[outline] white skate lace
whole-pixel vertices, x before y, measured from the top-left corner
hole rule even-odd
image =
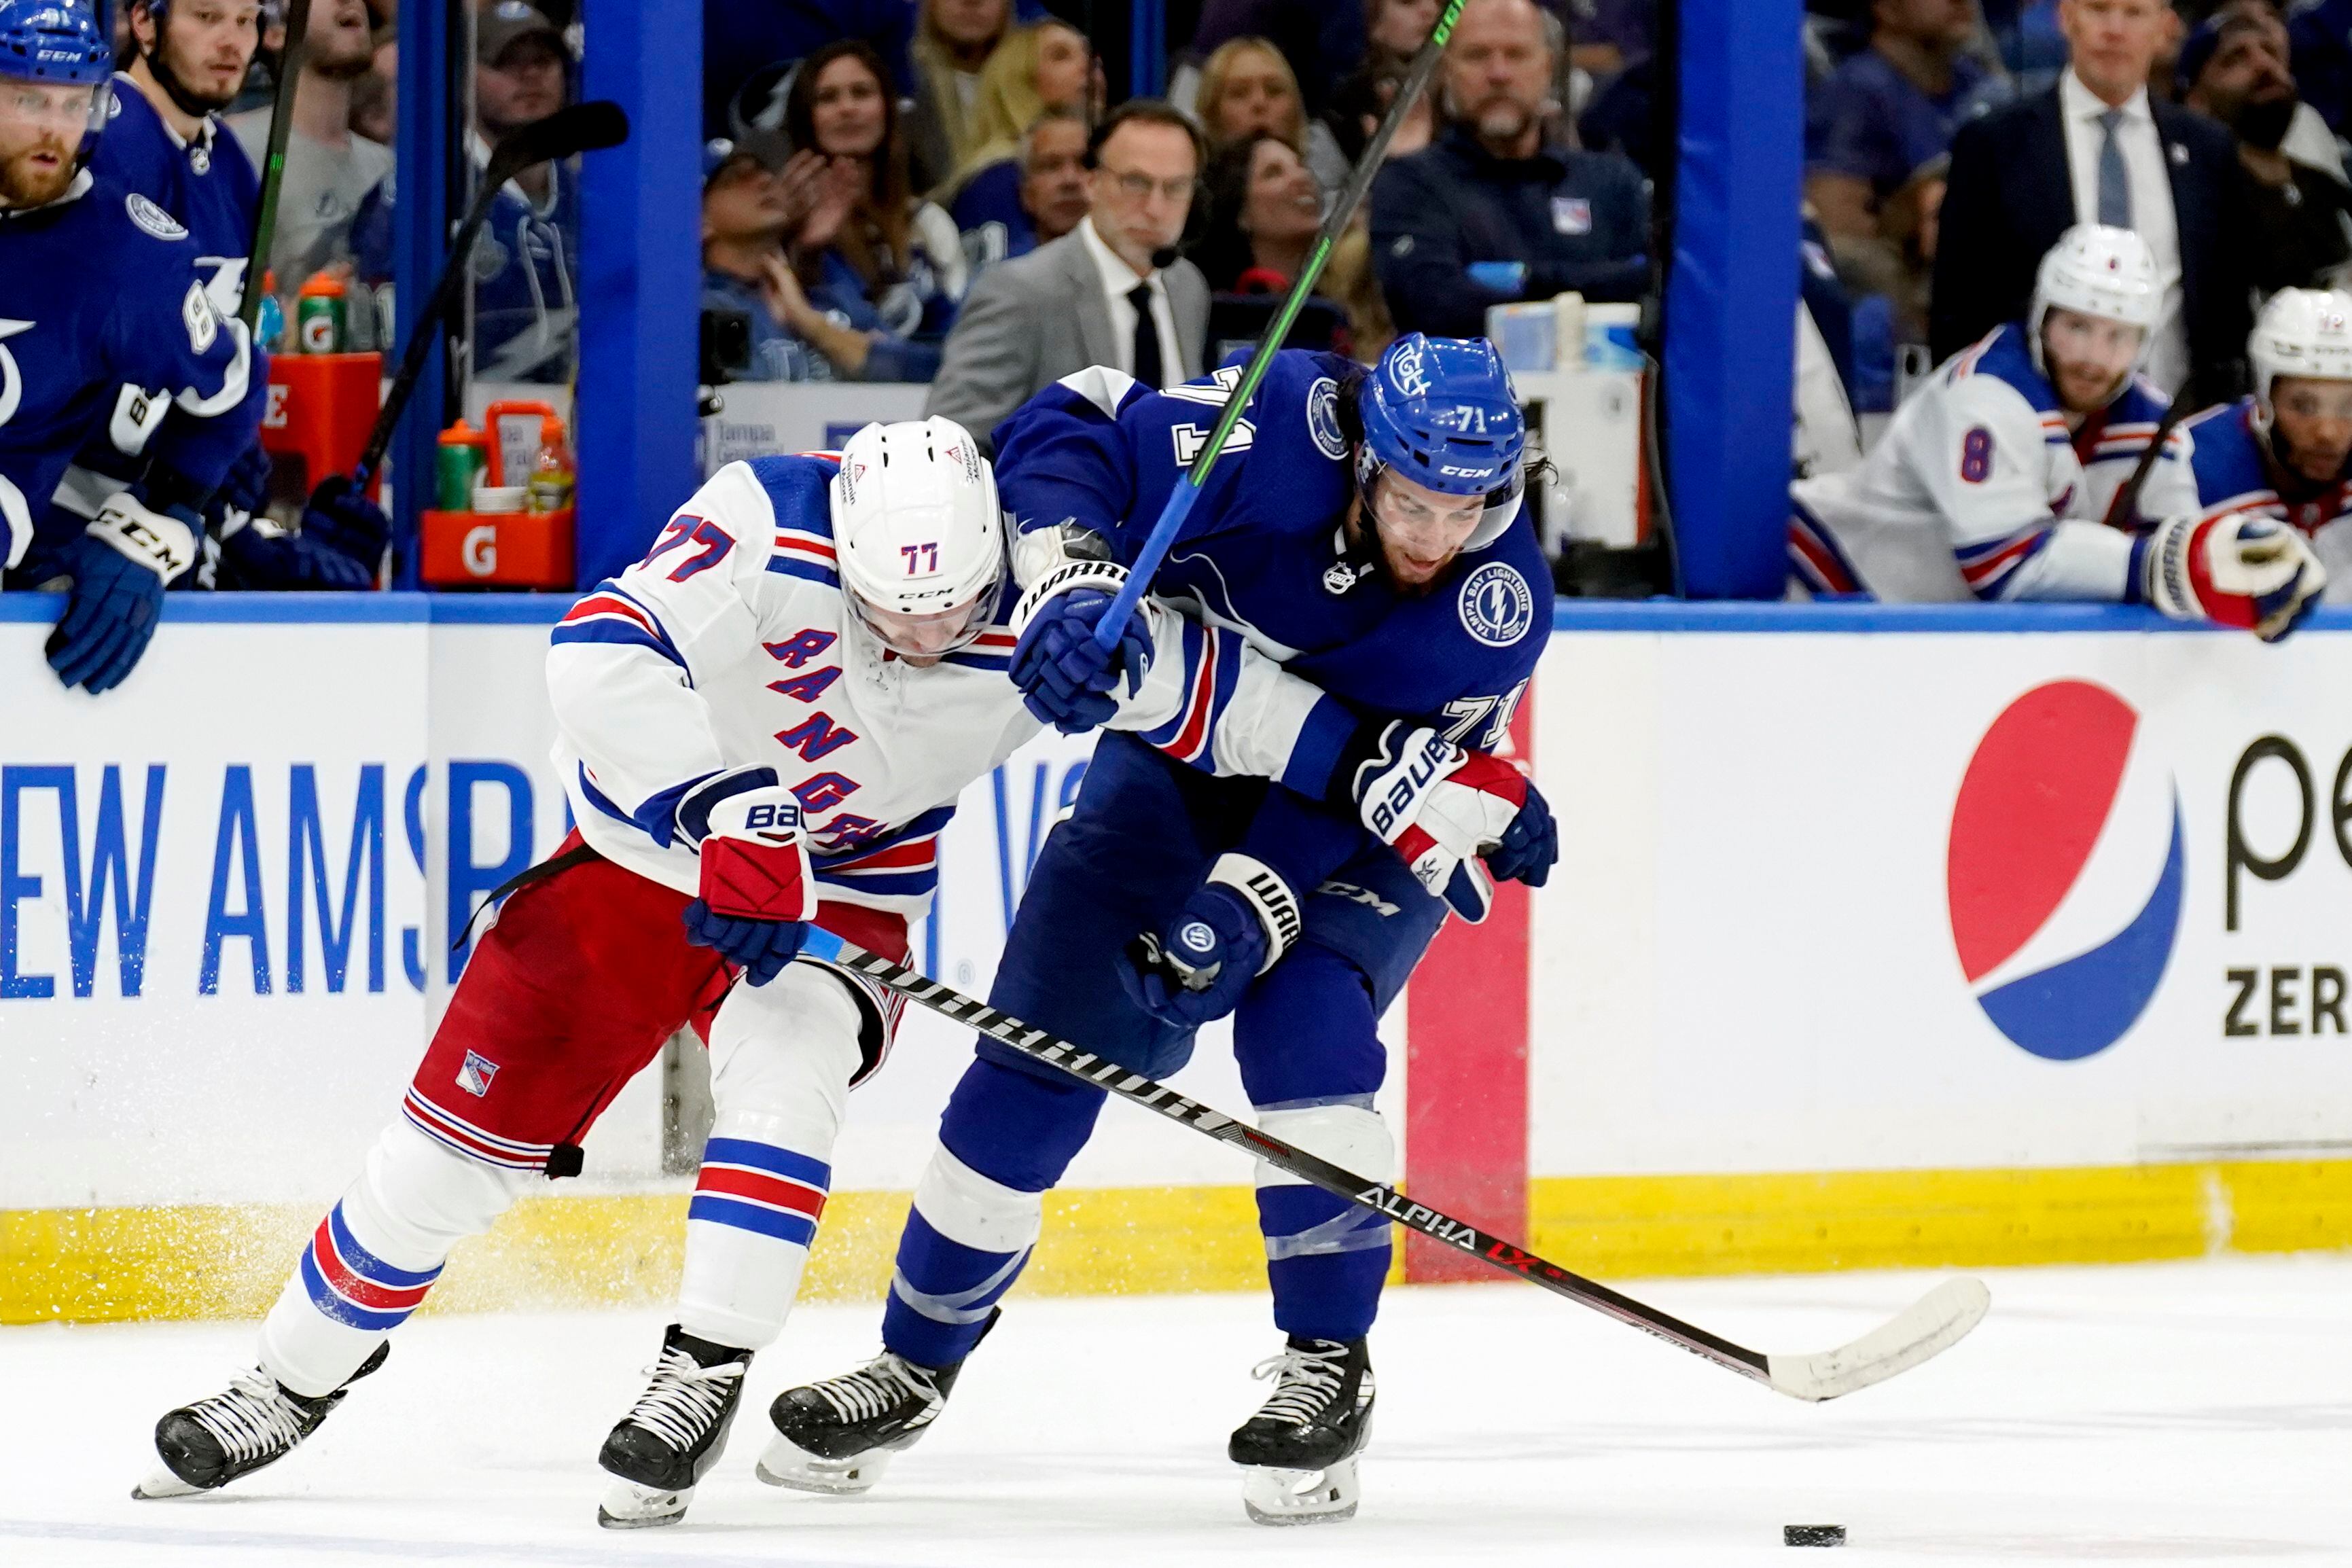
[[[854,1372],[810,1385],[813,1391],[824,1400],[844,1422],[854,1423],[872,1419],[884,1414],[906,1392],[927,1403],[939,1397],[931,1381],[894,1352],[886,1353]]]
[[[302,1439],[305,1412],[294,1404],[276,1380],[257,1368],[236,1374],[227,1392],[201,1400],[190,1409],[194,1420],[219,1441],[230,1462],[241,1464],[274,1452],[282,1453]]]
[[[1259,1364],[1252,1371],[1253,1379],[1278,1378],[1277,1388],[1258,1413],[1256,1418],[1286,1423],[1305,1428],[1326,1411],[1342,1389],[1345,1348],[1328,1352],[1288,1349]]]
[[[739,1381],[747,1371],[747,1362],[739,1360],[706,1369],[684,1350],[666,1347],[655,1366],[646,1369],[653,1381],[625,1419],[652,1432],[677,1451],[691,1450],[725,1412],[730,1391],[728,1385]]]

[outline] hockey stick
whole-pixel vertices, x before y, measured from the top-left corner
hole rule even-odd
[[[1507,1240],[1411,1200],[1391,1186],[1360,1177],[1143,1077],[878,955],[844,942],[835,962],[951,1020],[972,1027],[1003,1046],[1234,1147],[1400,1225],[1478,1257],[1495,1267],[1798,1399],[1816,1402],[1832,1399],[1905,1372],[1951,1346],[1971,1330],[1990,1308],[1990,1293],[1979,1280],[1964,1277],[1948,1279],[1878,1329],[1843,1347],[1810,1355],[1769,1354],[1745,1348],[1550,1263]]]
[[[1106,655],[1117,647],[1124,628],[1181,527],[1328,260],[1332,248],[1349,225],[1381,166],[1388,147],[1435,70],[1451,33],[1467,0],[1448,0],[1430,36],[1412,61],[1388,110],[1328,211],[1296,280],[1261,336],[1208,438],[1171,493],[1112,604],[1094,631],[1097,644]]]
[[[2193,377],[2184,383],[2163,415],[2154,437],[2121,488],[2115,494],[2101,521],[2106,526],[2126,529],[2135,526],[2138,498],[2171,433],[2193,405]]]
[[[438,335],[439,328],[468,273],[466,262],[499,189],[524,168],[621,144],[630,132],[625,111],[607,100],[571,105],[517,131],[500,143],[488,161],[472,201],[455,234],[449,255],[425,306],[412,327],[398,371],[373,426],[353,477],[354,488],[364,491],[377,469]]]
[[[238,314],[250,334],[257,330],[258,313],[274,233],[302,59],[307,43],[307,26],[312,0],[291,0],[285,43],[281,51],[254,230]]]

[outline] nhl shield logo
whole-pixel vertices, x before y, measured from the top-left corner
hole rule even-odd
[[[458,1087],[466,1092],[478,1098],[486,1096],[492,1080],[499,1069],[499,1066],[469,1049],[456,1079]]]

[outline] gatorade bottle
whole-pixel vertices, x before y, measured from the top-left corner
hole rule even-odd
[[[528,482],[528,510],[536,513],[550,513],[569,509],[572,504],[575,479],[574,465],[566,442],[562,419],[551,415],[541,418],[540,451]]]
[[[488,437],[484,432],[475,429],[462,418],[438,436],[436,452],[436,503],[439,510],[462,511],[471,509],[473,491],[487,463]]]
[[[314,274],[302,287],[298,297],[295,327],[297,340],[296,352],[307,354],[330,354],[342,352],[345,289],[340,279],[324,269]]]
[[[278,296],[274,271],[265,271],[261,284],[263,294],[257,308],[257,328],[261,344],[266,352],[275,354],[284,351],[285,315]]]

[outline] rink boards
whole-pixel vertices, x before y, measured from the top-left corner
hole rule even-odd
[[[1599,1276],[2136,1258],[2352,1246],[2352,617],[2273,647],[2104,610],[1655,605],[1565,607],[1519,731],[1563,829],[1552,885],[1475,931],[1454,927],[1385,1026],[1395,1068],[1384,1096],[1413,1190]],[[0,1320],[205,1315],[257,1309],[394,1103],[462,961],[449,942],[482,893],[553,847],[566,827],[539,670],[554,601],[399,595],[177,602],[139,672],[103,700],[57,689],[38,659],[54,600],[0,599],[0,657],[12,670],[0,741]],[[1245,1171],[1217,1145],[1116,1108],[1050,1207],[1032,1289],[1246,1289],[1261,1280]],[[660,1095],[650,1073],[624,1094],[590,1142],[588,1173],[529,1202],[462,1262],[434,1298],[442,1307],[659,1300],[674,1283],[684,1183],[659,1175]],[[943,845],[941,913],[916,934],[917,961],[958,987],[982,993],[1032,857],[1082,774],[1087,745],[1050,737],[971,788]],[[905,1199],[967,1045],[924,1017],[854,1104],[810,1289],[838,1297],[878,1292]],[[1245,1108],[1220,1032],[1176,1081],[1213,1105]],[[1457,1274],[1464,1260],[1417,1256],[1417,1275]]]

